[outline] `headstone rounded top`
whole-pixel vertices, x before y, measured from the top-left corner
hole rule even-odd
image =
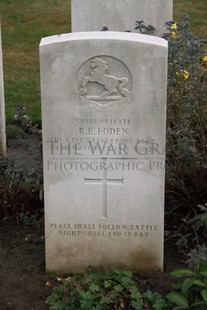
[[[102,39],[111,40],[128,41],[135,42],[139,42],[148,44],[152,44],[159,45],[165,47],[167,47],[168,44],[166,40],[162,38],[153,36],[134,33],[123,32],[113,31],[109,31],[105,32],[101,31],[94,31],[92,32],[84,32],[70,33],[58,35],[51,36],[43,38],[40,43],[40,47],[45,45],[52,44],[69,41],[84,40],[104,40]]]

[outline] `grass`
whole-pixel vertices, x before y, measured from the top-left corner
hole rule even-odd
[[[40,88],[39,77],[39,52],[38,48],[41,38],[47,36],[70,31],[70,2],[67,0],[37,0],[33,1],[29,0],[1,0],[0,7],[2,26],[2,33],[4,64],[4,76],[7,123],[11,123],[18,105],[24,105],[28,114],[35,122],[39,122],[41,118],[40,110],[41,110],[39,95]]]
[[[205,0],[174,0],[174,20],[178,20],[181,15],[185,13],[187,13],[191,18],[191,22],[192,28],[194,33],[198,35],[203,35],[207,36],[207,1]]]
[[[28,114],[33,120],[38,122],[41,121],[39,91],[40,91],[39,76],[39,53],[38,48],[41,38],[47,36],[61,33],[70,32],[70,0],[64,0],[0,0],[0,8],[2,24],[2,35],[4,63],[4,78],[5,88],[6,110],[7,123],[12,123],[13,117],[19,104],[24,105]],[[201,0],[197,1],[193,0],[174,0],[174,19],[178,20],[181,14],[187,12],[192,18],[193,31],[198,34],[207,35],[207,21],[206,17],[207,11],[207,0]]]

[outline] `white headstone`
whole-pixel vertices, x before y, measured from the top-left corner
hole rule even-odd
[[[2,51],[1,32],[1,22],[0,24],[0,156],[5,156],[6,154],[6,138],[5,119],[5,108],[4,93],[4,89],[3,70],[3,60]]]
[[[163,222],[165,159],[165,132],[167,64],[167,41],[156,37],[120,32],[91,32],[89,33],[75,33],[43,38],[40,45],[42,114],[43,120],[43,137],[46,245],[46,266],[48,271],[77,273],[86,271],[89,266],[106,269],[112,267],[121,267],[133,270],[152,270],[163,269]]]
[[[165,22],[173,19],[173,0],[72,0],[71,14],[72,18],[72,32],[87,31],[100,31],[104,25],[108,27],[110,31],[121,31],[130,30],[135,33],[135,25],[136,21],[141,21],[143,20],[146,25],[151,25],[156,29],[153,35],[162,36],[165,31],[166,33]]]

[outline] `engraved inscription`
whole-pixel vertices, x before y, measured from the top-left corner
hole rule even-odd
[[[118,160],[111,159],[106,162],[101,161],[97,160],[86,159],[78,161],[74,159],[67,160],[67,159],[60,160],[62,159],[55,159],[55,160],[51,158],[47,160],[46,166],[48,171],[53,172],[69,172],[67,173],[73,172],[75,173],[81,171],[120,171],[124,172],[129,171],[134,172],[135,174],[152,171],[153,172],[157,171],[164,172],[165,170],[165,164],[164,160],[146,160],[144,159],[140,161],[134,160],[133,159],[127,160],[120,159]]]
[[[129,138],[123,134],[118,139],[119,135],[115,135],[115,137],[107,135],[106,136],[102,135],[98,136],[88,135],[87,132],[91,132],[97,130],[94,128],[85,128],[79,127],[78,129],[80,133],[78,138],[74,137],[49,137],[46,142],[48,147],[48,151],[51,157],[62,159],[60,158],[68,158],[78,157],[87,159],[101,157],[109,158],[111,156],[124,159],[136,159],[165,160],[165,149],[163,145],[159,145],[155,140],[151,138],[139,139],[133,138],[135,139]],[[128,128],[118,128],[116,132],[122,131],[123,133],[128,132]],[[103,132],[107,131],[112,131],[113,128],[103,128],[97,129]]]
[[[158,225],[128,224],[96,224],[92,223],[88,224],[77,223],[71,224],[73,223],[50,223],[49,226],[50,231],[56,231],[62,237],[68,237],[66,236],[75,237],[91,237],[95,238],[100,237],[110,237],[115,238],[122,237],[130,239],[134,238],[145,239],[152,237],[159,232]]]
[[[106,56],[98,56],[88,60],[82,65],[77,74],[76,89],[77,90],[76,97],[80,105],[86,107],[95,109],[101,111],[110,110],[116,107],[121,107],[125,106],[132,101],[133,97],[131,91],[131,75],[128,69],[122,62],[112,57]]]

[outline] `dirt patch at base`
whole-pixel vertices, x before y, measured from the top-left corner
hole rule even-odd
[[[43,310],[47,308],[44,302],[51,289],[45,283],[54,281],[54,279],[45,273],[44,260],[44,243],[39,237],[39,241],[29,241],[29,236],[35,236],[36,232],[32,229],[23,227],[23,226],[12,221],[13,222],[1,222],[1,227],[0,232],[1,236],[0,245],[0,267],[1,271],[0,286],[0,310],[9,309],[21,310],[25,309],[32,310]]]

